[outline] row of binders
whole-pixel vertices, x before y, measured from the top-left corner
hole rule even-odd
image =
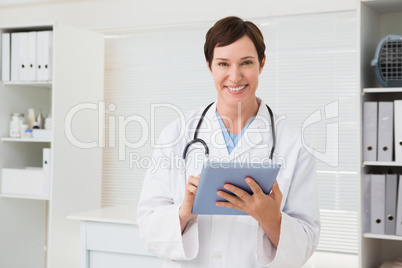
[[[32,31],[30,32],[24,32],[2,33],[2,81],[10,81],[14,82],[27,81],[51,81],[52,71],[53,31]]]
[[[363,109],[363,161],[382,161],[387,162],[394,161],[402,163],[402,100],[396,100],[392,102],[386,101],[375,102],[375,101],[364,102]]]
[[[366,198],[365,202],[366,216],[366,231],[375,234],[395,235],[402,236],[402,181],[400,181],[400,175],[394,174],[366,174]]]

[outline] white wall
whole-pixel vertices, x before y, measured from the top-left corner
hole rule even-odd
[[[245,18],[252,18],[326,12],[352,10],[357,8],[357,0],[255,0],[201,0],[195,1],[181,0],[91,0],[49,1],[45,2],[38,0],[42,4],[20,4],[0,5],[0,26],[57,21],[84,28],[100,30],[158,25],[167,25],[213,21],[229,15],[235,15]]]

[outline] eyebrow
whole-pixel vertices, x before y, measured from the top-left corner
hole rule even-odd
[[[253,59],[256,57],[250,56],[245,56],[247,57],[243,57],[239,60],[243,60],[251,58]],[[217,60],[230,61],[228,59],[224,58],[215,58],[215,60]]]

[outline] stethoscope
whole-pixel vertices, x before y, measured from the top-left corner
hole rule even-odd
[[[207,112],[214,102],[213,102],[207,106],[204,110],[198,123],[195,131],[193,140],[192,140],[185,146],[182,157],[183,157],[184,162],[186,163],[186,158],[188,150],[190,146],[196,143],[200,143],[204,146],[205,152],[205,156],[208,160],[209,154],[209,149],[205,141],[199,138],[197,138],[199,129]],[[266,105],[267,108],[270,116],[271,126],[272,136],[273,142],[269,158],[272,162],[272,159],[274,152],[276,144],[276,138],[274,120],[273,112],[272,111],[268,105]]]

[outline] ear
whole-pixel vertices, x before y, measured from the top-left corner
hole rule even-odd
[[[259,69],[259,73],[260,75],[265,65],[266,61],[266,55],[264,55],[264,57],[262,61],[261,62]]]

